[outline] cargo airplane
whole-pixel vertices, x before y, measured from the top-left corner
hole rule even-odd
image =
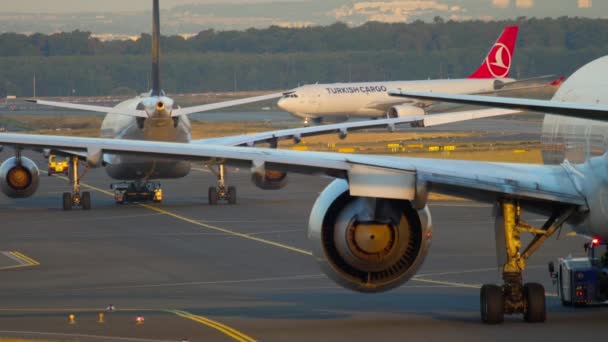
[[[156,142],[161,141],[194,145],[209,144],[219,144],[233,146],[253,146],[257,144],[267,144],[275,148],[279,140],[292,139],[297,142],[308,136],[329,133],[338,133],[343,139],[349,130],[390,126],[392,130],[398,124],[429,126],[502,114],[504,111],[487,110],[463,112],[426,119],[421,117],[413,117],[395,120],[331,125],[321,127],[299,128],[241,136],[236,136],[202,140],[191,140],[191,126],[187,115],[243,104],[279,98],[281,93],[185,108],[180,107],[161,89],[160,64],[160,33],[159,0],[153,0],[152,70],[152,88],[149,93],[125,101],[114,107],[107,107],[31,99],[37,104],[56,107],[106,113],[101,128],[101,138],[115,140]],[[121,153],[104,153],[100,150],[92,149],[86,153],[79,152],[69,149],[54,150],[50,148],[42,150],[47,155],[54,154],[70,157],[69,176],[73,191],[63,193],[62,201],[63,209],[68,210],[78,207],[88,210],[92,206],[90,192],[80,192],[81,162],[86,161],[85,167],[91,168],[103,166],[110,177],[121,182],[112,185],[117,203],[147,200],[162,201],[162,189],[158,180],[186,177],[191,169],[191,161],[171,158],[139,156]],[[29,197],[35,193],[38,185],[38,168],[31,160],[22,156],[18,147],[16,157],[8,160],[0,167],[0,187],[5,194],[11,197]],[[227,185],[225,164],[220,158],[207,161],[206,165],[218,175],[218,184],[208,188],[209,205],[215,205],[221,200],[235,205],[237,198],[236,187]],[[287,174],[272,170],[257,170],[252,173],[252,182],[260,188],[267,190],[281,189],[287,182]]]
[[[540,165],[329,153],[275,149],[277,140],[285,138],[296,139],[325,130],[324,126],[186,142],[154,141],[150,139],[90,138],[0,133],[0,144],[15,149],[15,155],[0,165],[0,184],[4,193],[13,197],[31,195],[38,185],[39,170],[33,161],[22,155],[24,149],[64,154],[71,157],[76,166],[80,157],[91,167],[124,163],[126,169],[160,160],[167,164],[185,162],[218,163],[250,169],[264,181],[266,175],[272,175],[270,182],[282,181],[290,172],[336,178],[319,195],[311,210],[307,228],[315,258],[326,275],[348,289],[369,293],[386,291],[402,285],[417,273],[430,249],[433,236],[432,220],[427,197],[433,192],[458,196],[495,204],[494,216],[498,262],[502,270],[503,284],[482,286],[480,311],[483,323],[502,323],[505,314],[522,314],[527,323],[546,321],[545,291],[541,284],[524,282],[523,275],[527,260],[555,233],[567,224],[578,233],[608,239],[608,124],[608,84],[604,81],[608,70],[608,56],[584,66],[570,77],[550,101],[455,95],[420,94],[395,90],[391,92],[395,96],[434,101],[448,100],[470,104],[497,106],[501,108],[417,117],[417,121],[430,125],[441,121],[513,113],[523,109],[553,114],[545,117],[543,137],[548,165]],[[130,112],[137,111],[145,121],[137,129],[146,129],[155,116],[163,118],[165,123],[173,122],[171,102],[160,95],[153,94],[133,104]],[[410,121],[403,119],[383,119],[330,126],[332,131],[341,134],[358,127],[383,127],[392,131],[396,124]],[[546,218],[544,225],[536,227],[521,215],[531,211]],[[525,233],[533,236],[524,247],[521,235]],[[255,147],[256,143],[268,143],[270,148]],[[126,163],[136,157],[139,164]],[[117,108],[116,112],[121,115],[125,109]]]
[[[391,97],[387,94],[387,89],[395,89],[449,93],[469,94],[492,93],[511,90],[517,84],[526,83],[533,80],[545,78],[549,76],[519,81],[509,78],[518,32],[518,26],[506,27],[478,69],[466,79],[449,79],[352,83],[315,84],[302,86],[285,93],[278,103],[279,107],[295,116],[303,119],[306,125],[311,123],[319,124],[325,121],[345,121],[350,118],[400,118],[425,115],[428,108],[434,102]],[[529,85],[517,87],[528,89],[534,87]],[[506,84],[510,87],[505,89]]]

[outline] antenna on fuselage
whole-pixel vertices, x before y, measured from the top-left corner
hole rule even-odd
[[[159,0],[153,0],[153,21],[152,44],[152,89],[151,96],[161,96],[162,92],[160,78],[160,17]]]

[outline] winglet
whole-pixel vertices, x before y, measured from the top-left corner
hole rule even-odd
[[[469,78],[476,79],[508,78],[510,73],[519,27],[515,26],[511,26],[505,28],[497,41],[493,46],[477,71],[470,75]]]

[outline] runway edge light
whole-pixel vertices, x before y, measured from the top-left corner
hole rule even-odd
[[[76,318],[74,314],[70,314],[68,317],[68,323],[71,325],[75,325],[76,323]]]

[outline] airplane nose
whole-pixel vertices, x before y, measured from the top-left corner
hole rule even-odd
[[[288,99],[284,98],[282,98],[277,102],[277,106],[283,110],[285,111],[289,111],[288,106]]]

